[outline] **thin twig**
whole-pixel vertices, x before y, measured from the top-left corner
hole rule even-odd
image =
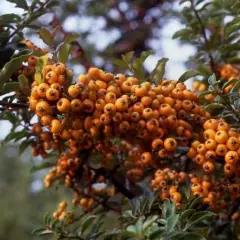
[[[210,48],[209,43],[205,29],[206,29],[206,28],[201,18],[199,13],[196,9],[194,5],[194,0],[190,0],[192,9],[200,25],[202,34],[203,36],[207,51],[210,61],[210,64],[213,72],[216,73],[216,69],[214,59]]]

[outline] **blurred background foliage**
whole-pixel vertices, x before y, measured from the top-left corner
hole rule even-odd
[[[0,239],[5,240],[10,240],[17,239],[21,240],[32,239],[41,239],[31,234],[32,230],[37,227],[46,212],[50,212],[57,207],[57,203],[62,199],[70,199],[71,194],[69,194],[61,188],[58,189],[54,188],[47,190],[43,189],[42,178],[44,175],[44,170],[36,173],[30,174],[30,169],[33,164],[33,160],[31,156],[31,152],[27,150],[25,153],[20,156],[18,146],[10,144],[0,148],[0,157],[3,161],[0,165],[0,207],[1,211],[0,218]]]

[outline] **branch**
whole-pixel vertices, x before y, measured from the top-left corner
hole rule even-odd
[[[7,41],[8,41],[16,34],[17,34],[25,27],[31,22],[31,14],[30,16],[24,19],[22,23],[19,24],[17,29],[10,34]],[[46,0],[46,1],[43,5],[33,12],[32,13],[33,15],[43,10],[44,10],[45,6],[48,4],[49,0]]]
[[[196,9],[194,5],[194,0],[190,0],[192,9],[200,25],[202,34],[203,36],[207,51],[210,61],[211,68],[214,73],[216,73],[216,69],[214,59],[210,48],[209,43],[205,29],[206,29],[206,28],[201,18],[199,13]]]
[[[14,108],[28,108],[29,107],[28,104],[24,103],[12,103],[1,100],[0,101],[0,105],[5,106],[3,107]]]

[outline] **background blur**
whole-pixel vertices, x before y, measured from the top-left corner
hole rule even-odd
[[[81,34],[80,41],[81,46],[84,50],[84,53],[90,63],[108,70],[116,70],[111,63],[114,59],[118,58],[124,53],[134,50],[138,56],[143,50],[153,49],[156,53],[146,61],[146,69],[150,71],[154,68],[158,60],[163,57],[170,58],[167,64],[165,76],[171,79],[177,79],[186,69],[185,65],[190,55],[194,54],[194,47],[190,45],[180,45],[177,40],[172,40],[172,35],[178,30],[182,28],[179,18],[174,17],[176,13],[180,10],[179,1],[169,0],[100,0],[96,1],[92,0],[60,0],[60,6],[52,13],[44,15],[39,21],[42,26],[48,26],[50,21],[55,21],[56,24],[61,24],[66,32],[77,33]],[[30,172],[31,167],[37,164],[40,159],[32,159],[30,149],[19,157],[18,144],[14,144],[6,145],[2,143],[0,150],[0,156],[1,160],[0,169],[0,240],[17,240],[39,239],[30,233],[36,227],[40,226],[43,215],[47,212],[53,212],[57,207],[57,203],[61,200],[70,199],[71,194],[60,189],[56,189],[44,190],[42,180],[46,171],[42,171],[35,173]],[[16,12],[21,12],[21,10],[14,8],[14,4],[9,3],[5,0],[0,0],[0,14]],[[84,73],[84,67],[78,63],[83,59],[72,59],[70,64],[75,74]],[[0,126],[1,132],[0,139],[4,139],[10,129],[10,124],[0,120]],[[44,45],[37,37],[37,35],[31,32],[27,32],[28,37],[39,47],[44,47]]]

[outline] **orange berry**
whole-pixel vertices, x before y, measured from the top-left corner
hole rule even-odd
[[[220,130],[222,131],[217,131],[216,136],[215,134],[215,139],[217,143],[221,143],[222,144],[226,143],[228,139],[228,135],[226,131]]]
[[[177,146],[177,143],[175,139],[173,138],[168,138],[164,140],[164,148],[168,151],[172,151],[176,150]]]

